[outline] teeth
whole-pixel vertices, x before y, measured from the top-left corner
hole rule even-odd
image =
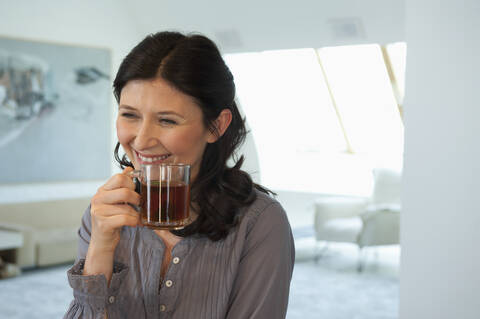
[[[163,160],[170,156],[171,155],[166,155],[158,157],[144,157],[141,155],[137,153],[138,156],[142,161],[147,162],[151,162],[149,163],[156,161]]]

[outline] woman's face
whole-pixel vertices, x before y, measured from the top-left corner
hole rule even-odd
[[[121,92],[117,121],[117,137],[124,150],[136,169],[142,164],[177,163],[191,164],[191,180],[193,181],[198,173],[205,148],[208,143],[212,143],[216,140],[214,135],[204,126],[202,112],[199,106],[194,102],[193,98],[179,91],[162,79],[158,78],[151,80],[134,80],[127,82]]]

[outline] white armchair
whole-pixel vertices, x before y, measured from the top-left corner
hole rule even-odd
[[[314,224],[316,241],[333,242],[346,242],[358,245],[361,254],[362,247],[399,244],[400,212],[400,196],[401,174],[396,171],[385,169],[374,169],[374,189],[371,198],[353,197],[331,197],[319,199],[315,202],[315,209]],[[363,266],[361,257],[359,258],[358,269],[360,272]],[[316,254],[317,261],[320,254]]]

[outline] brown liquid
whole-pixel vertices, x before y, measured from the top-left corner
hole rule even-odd
[[[140,202],[142,223],[149,227],[159,229],[179,229],[184,227],[189,221],[190,191],[190,187],[184,183],[178,182],[170,182],[168,186],[164,181],[160,187],[159,182],[153,182],[149,187],[141,182],[141,204]]]

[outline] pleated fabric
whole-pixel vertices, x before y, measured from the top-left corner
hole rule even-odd
[[[221,318],[285,318],[290,282],[293,270],[295,251],[291,229],[284,210],[276,200],[261,192],[257,192],[257,200],[242,212],[243,216],[238,226],[223,240],[214,242],[203,236],[191,236],[183,239],[172,249],[172,259],[164,278],[159,277],[165,248],[163,241],[150,229],[142,227],[124,227],[115,254],[114,272],[109,287],[104,275],[81,276],[90,238],[90,206],[85,212],[79,232],[79,244],[77,261],[67,274],[75,297],[63,318],[102,318],[106,312],[109,319],[122,318],[208,319]]]

